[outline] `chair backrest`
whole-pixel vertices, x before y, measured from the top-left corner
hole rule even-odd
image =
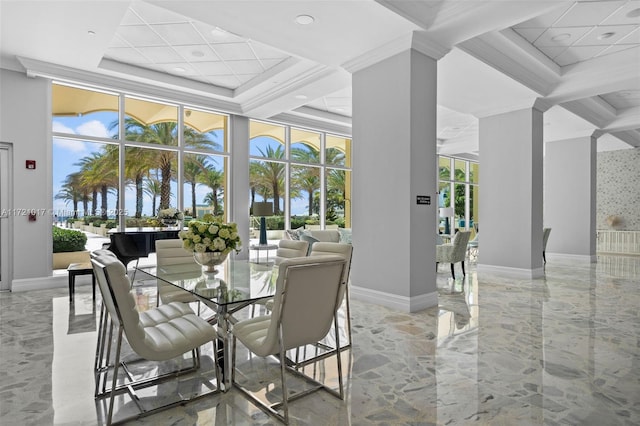
[[[154,353],[145,342],[146,334],[143,326],[140,321],[140,316],[137,310],[134,296],[130,291],[130,282],[124,264],[117,259],[102,256],[98,259],[91,259],[97,274],[103,298],[111,319],[124,328],[124,332],[131,347],[137,354],[146,359],[153,360],[159,360],[164,359],[160,353]]]
[[[164,239],[155,241],[156,249],[157,266],[161,266],[177,264],[195,264],[194,256],[192,251],[189,251],[183,248],[183,243],[181,239]]]
[[[544,228],[543,231],[543,251],[547,249],[546,248],[549,237],[551,230],[551,228]]]
[[[97,250],[92,253],[91,261],[98,286],[102,296],[102,302],[108,313],[114,325],[118,326],[122,323],[116,307],[112,292],[110,288],[106,274],[106,266],[112,263],[121,263],[113,253],[109,254],[103,253],[99,253],[107,250]]]
[[[317,342],[326,336],[330,329],[337,309],[340,303],[339,295],[341,288],[346,285],[342,279],[345,267],[345,259],[339,255],[331,256],[327,255],[310,257],[284,259],[279,266],[278,275],[271,318],[271,323],[260,350],[255,353],[260,356],[266,356],[279,352],[279,327],[282,327],[283,344],[285,350]]]
[[[469,240],[471,232],[469,231],[458,231],[454,236],[452,243],[454,247],[452,255],[452,262],[456,262],[463,261],[465,258],[467,247]]]
[[[352,257],[353,246],[350,244],[327,242],[318,242],[313,245],[309,256],[334,255],[338,255],[344,258],[346,262],[345,267],[345,271],[343,277],[343,282],[348,283],[350,270],[350,265]],[[346,287],[342,290],[346,289]]]
[[[305,257],[307,255],[309,244],[307,241],[295,240],[288,240],[284,239],[279,241],[278,248],[276,253],[276,257],[275,264],[278,265],[286,258]]]

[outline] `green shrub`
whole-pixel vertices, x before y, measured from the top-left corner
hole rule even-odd
[[[83,232],[77,230],[65,229],[53,226],[53,253],[80,251],[84,251],[87,238]]]

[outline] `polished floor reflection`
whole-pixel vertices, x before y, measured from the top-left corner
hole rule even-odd
[[[451,280],[448,266],[441,266],[438,275],[439,307],[411,314],[352,300],[353,348],[344,352],[347,399],[343,402],[321,391],[291,404],[292,424],[309,425],[377,425],[640,425],[640,257],[599,257],[596,264],[547,259],[545,279],[513,279],[477,273],[472,263],[466,278]],[[75,304],[70,306],[66,289],[0,294],[0,416],[3,424],[40,425],[99,425],[100,407],[94,400],[93,368],[96,333],[96,314],[89,285],[77,285]],[[225,395],[215,395],[135,421],[129,424],[216,425],[248,425],[277,424],[233,389]],[[268,384],[271,360],[253,359],[240,363],[248,381],[257,378]],[[335,360],[331,358],[307,367],[309,373],[329,382],[336,380]],[[156,304],[152,292],[138,289],[138,304]],[[262,390],[262,397],[269,399],[273,388]]]

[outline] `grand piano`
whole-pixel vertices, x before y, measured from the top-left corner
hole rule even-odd
[[[124,232],[115,230],[109,232],[111,242],[109,248],[125,266],[133,260],[137,260],[141,257],[148,257],[149,254],[155,252],[155,241],[161,239],[174,239],[178,238],[178,233],[181,229],[177,227],[173,228],[126,228]]]

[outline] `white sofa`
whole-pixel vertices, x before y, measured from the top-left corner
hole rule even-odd
[[[305,229],[304,232],[308,235],[312,237],[319,242],[332,242],[336,243],[343,242],[351,242],[350,235],[350,229]],[[294,234],[295,236],[296,231],[299,235],[302,230],[287,230],[283,234],[283,239],[295,239]],[[345,241],[346,238],[349,241]]]

